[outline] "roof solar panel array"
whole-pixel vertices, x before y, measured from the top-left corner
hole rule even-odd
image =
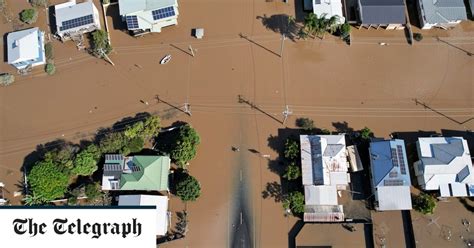
[[[403,186],[403,180],[399,179],[388,179],[384,180],[384,186]]]
[[[397,145],[397,156],[401,174],[406,174],[406,168],[405,161],[403,155],[403,147],[401,145]]]
[[[80,17],[65,21],[62,22],[62,26],[60,27],[60,31],[63,31],[78,27],[90,24],[94,22],[94,20],[93,15],[88,15],[86,16]]]
[[[175,16],[175,12],[174,7],[170,6],[172,7],[161,8],[163,9],[154,10],[152,11],[153,19],[156,20],[163,19],[169,17]]]
[[[115,171],[122,171],[122,166],[119,164],[104,164],[104,172]]]
[[[105,160],[108,161],[122,161],[124,159],[123,155],[119,154],[106,154],[105,156]]]
[[[133,15],[131,16],[126,16],[127,29],[138,29],[139,27],[138,23],[138,19],[137,16]]]

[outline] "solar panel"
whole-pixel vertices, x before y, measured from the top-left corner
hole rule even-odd
[[[86,16],[80,17],[65,21],[62,22],[62,26],[60,27],[60,31],[62,31],[78,27],[90,24],[94,22],[94,20],[93,15],[88,15]]]
[[[126,16],[127,29],[138,29],[139,27],[138,23],[138,19],[137,16]]]
[[[175,12],[174,7],[167,7],[162,9],[154,10],[152,11],[153,19],[156,20],[157,20],[173,16],[175,16]]]
[[[141,171],[141,168],[138,166],[132,166],[129,168],[133,171],[131,172],[137,172]]]
[[[119,164],[104,164],[104,172],[114,171],[118,172],[122,171],[122,166]]]
[[[402,186],[403,184],[403,180],[399,179],[386,179],[388,180],[384,180],[384,186]]]
[[[398,167],[399,166],[399,162],[397,154],[397,150],[395,148],[391,148],[392,160],[393,165],[396,167]]]
[[[405,161],[403,155],[403,147],[401,145],[397,145],[397,155],[400,167],[400,172],[405,175],[406,173],[406,168]]]

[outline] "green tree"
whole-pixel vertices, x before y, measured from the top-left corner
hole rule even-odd
[[[45,67],[45,72],[49,75],[51,75],[55,74],[56,70],[54,63],[49,63],[51,62],[47,63]]]
[[[308,118],[300,118],[296,119],[296,125],[301,128],[307,131],[310,131],[314,129],[315,128],[313,119]]]
[[[339,26],[338,24],[339,22],[339,17],[336,15],[334,15],[327,19],[325,17],[324,22],[325,22],[324,25],[326,29],[325,31],[329,32],[331,34],[335,33],[337,30]],[[323,37],[324,39],[324,36]]]
[[[179,177],[178,181],[176,185],[176,195],[181,198],[182,201],[195,201],[200,196],[201,192],[201,188],[200,184],[197,180],[197,179],[190,175],[186,173],[182,173],[182,174],[177,177]]]
[[[369,140],[373,135],[372,131],[367,127],[365,127],[361,130],[360,135],[361,133],[361,138],[365,140]]]
[[[87,176],[89,176],[93,174],[98,168],[97,164],[98,150],[96,146],[94,145],[90,145],[85,149],[77,154],[74,160],[74,165],[71,171],[74,175]]]
[[[130,140],[129,141],[127,145],[128,151],[131,153],[135,153],[139,152],[143,149],[144,145],[144,141],[142,137],[137,136],[137,137],[134,138]]]
[[[294,215],[304,213],[304,196],[301,192],[297,191],[293,191],[295,192],[290,192],[288,196],[284,201],[283,206],[286,209],[290,209]]]
[[[284,156],[286,159],[293,160],[298,158],[300,153],[300,150],[298,142],[292,139],[288,138],[286,141],[285,145]]]
[[[182,168],[184,168],[187,163],[195,157],[197,151],[197,147],[200,143],[200,138],[196,130],[192,128],[189,124],[187,124],[180,127],[178,136],[176,141],[171,151],[171,158],[176,164]]]
[[[40,161],[35,164],[28,176],[28,180],[33,196],[41,196],[42,201],[50,201],[64,196],[64,194],[67,190],[68,182],[68,176],[57,168],[57,166],[50,160],[43,160],[45,161]]]
[[[24,205],[28,206],[32,206],[43,205],[47,202],[41,195],[32,194],[27,194],[23,200]]]
[[[159,134],[161,127],[161,121],[159,117],[157,116],[149,116],[149,117],[145,119],[142,132],[143,138],[148,139],[154,137],[155,137]]]
[[[295,162],[292,162],[287,166],[285,174],[284,173],[283,177],[289,180],[294,180],[300,177],[301,175],[301,171],[299,167],[297,166]]]
[[[418,211],[424,214],[433,214],[434,210],[436,206],[436,199],[432,196],[428,194],[422,193],[421,192],[418,196],[414,195],[412,195],[413,207],[416,211]]]
[[[144,122],[143,124],[142,120],[131,125],[128,125],[124,133],[124,134],[128,139],[132,139],[136,137],[141,135],[144,128]]]
[[[103,30],[97,30],[92,33],[92,50],[94,55],[100,58],[104,58],[106,54],[107,56],[112,50],[112,48],[109,43],[108,38],[108,33]]]
[[[124,147],[126,146],[127,142],[127,140],[125,136],[122,132],[112,132],[114,133],[109,133],[105,135],[103,139],[101,139],[99,145],[99,149],[101,153],[112,153],[121,152]]]
[[[88,198],[88,201],[92,201],[96,199],[102,195],[101,188],[99,184],[97,183],[90,183],[85,186],[85,193]]]
[[[349,37],[349,36],[351,32],[351,25],[347,23],[343,23],[345,24],[340,25],[339,30],[341,38],[344,39],[348,37]]]
[[[36,9],[32,8],[33,9],[27,9],[23,10],[20,14],[20,20],[25,23],[30,24],[31,24],[35,23],[38,17],[38,13]]]

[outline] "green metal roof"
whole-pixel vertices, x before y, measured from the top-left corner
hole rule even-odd
[[[136,166],[140,167],[140,171],[136,171],[129,174],[122,174],[120,181],[120,190],[144,190],[163,191],[168,189],[168,177],[170,165],[170,161],[169,157],[161,156],[134,156],[132,161]]]

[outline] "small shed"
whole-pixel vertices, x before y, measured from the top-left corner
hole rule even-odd
[[[193,31],[193,35],[198,39],[202,39],[204,35],[204,29],[202,28],[195,28]]]

